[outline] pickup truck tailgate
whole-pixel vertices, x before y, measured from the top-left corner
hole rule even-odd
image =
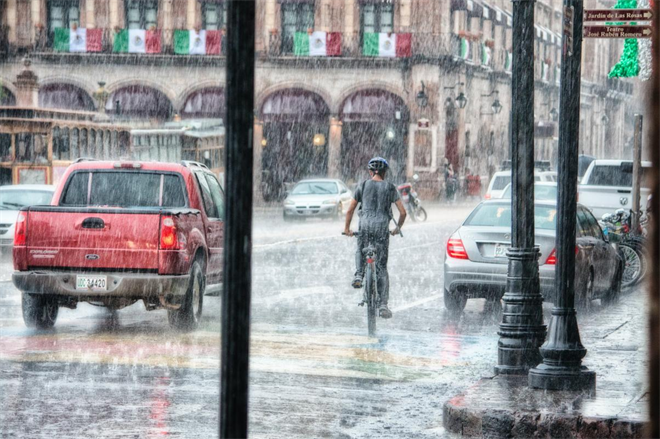
[[[160,214],[158,210],[138,210],[122,209],[115,212],[111,209],[67,208],[60,207],[52,209],[45,207],[28,210],[27,245],[27,257],[28,267],[101,269],[105,268],[137,270],[158,270],[158,257]]]

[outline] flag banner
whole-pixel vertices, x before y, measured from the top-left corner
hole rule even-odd
[[[162,52],[162,45],[161,30],[130,29],[125,29],[115,33],[113,47],[113,53],[157,54]]]
[[[146,45],[145,41],[146,37],[146,30],[142,29],[129,29],[128,34],[129,34],[128,43],[128,53],[146,53]]]
[[[396,33],[365,33],[363,37],[363,55],[373,57],[395,57],[400,58],[412,56],[412,37],[410,33],[394,34]]]
[[[76,53],[97,52],[102,52],[102,29],[92,29],[78,28],[74,29],[60,28],[54,29],[54,40],[53,49],[57,52],[72,52]]]
[[[294,55],[299,56],[317,56],[321,57],[334,56],[341,56],[341,34],[336,32],[325,32],[317,31],[312,33],[298,32],[294,35]]]
[[[219,55],[221,52],[221,35],[219,30],[201,30],[198,32],[194,30],[175,30],[174,35],[174,53],[182,55]]]
[[[467,39],[461,38],[460,40],[459,53],[459,57],[462,59],[467,60],[471,58],[470,43]]]
[[[512,68],[512,52],[508,51],[506,53],[505,65],[504,67],[506,72],[511,72]]]
[[[481,65],[485,66],[489,66],[491,61],[491,49],[483,43],[481,46]]]

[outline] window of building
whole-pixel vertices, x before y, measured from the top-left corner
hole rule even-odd
[[[227,15],[226,3],[212,0],[208,1],[201,0],[202,12],[202,25],[205,30],[219,30],[226,27]]]
[[[127,29],[149,29],[157,27],[158,0],[130,0],[126,2],[126,13]]]
[[[286,3],[282,4],[282,9],[281,13],[282,19],[282,53],[292,53],[294,48],[294,37],[296,32],[305,32],[309,29],[314,29],[314,3],[302,2],[298,3]]]
[[[79,25],[80,15],[79,0],[53,0],[48,3],[48,18],[49,32],[53,33],[55,28],[70,28],[75,25]]]
[[[389,33],[393,32],[393,4],[388,2],[389,3],[375,3],[362,5],[361,10],[361,37],[367,33]]]

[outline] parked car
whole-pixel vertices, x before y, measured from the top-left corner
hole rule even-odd
[[[557,201],[557,183],[553,182],[547,182],[542,181],[534,183],[534,200],[546,200]],[[501,197],[503,199],[511,199],[512,195],[512,188],[510,183],[505,189]]]
[[[501,198],[507,186],[511,184],[512,180],[511,170],[507,170],[505,171],[499,171],[495,172],[489,184],[484,198],[487,200]],[[542,176],[539,172],[535,171],[534,176],[534,182],[547,181],[554,181],[549,179],[549,176],[542,177]]]
[[[26,206],[33,205],[50,205],[55,188],[53,185],[38,185],[9,185],[0,187],[0,247],[3,251],[9,251],[13,245],[16,220],[20,209]]]
[[[50,206],[23,207],[18,216],[13,249],[14,264],[13,283],[22,293],[22,312],[26,326],[48,328],[55,324],[59,307],[75,308],[78,302],[88,302],[118,310],[142,299],[147,310],[167,308],[169,322],[174,327],[187,330],[196,328],[201,319],[204,292],[217,289],[222,279],[222,267],[224,238],[224,194],[216,177],[205,165],[193,162],[180,164],[156,162],[82,161],[68,167],[56,189]]]
[[[578,187],[578,199],[580,203],[588,207],[598,219],[605,215],[614,212],[619,208],[632,209],[633,164],[631,160],[593,160]],[[642,161],[642,169],[640,207],[642,211],[646,210],[647,199],[650,193],[648,181],[651,165],[650,161]]]
[[[511,244],[511,204],[505,200],[484,201],[476,207],[461,226],[449,239],[446,246],[444,269],[444,291],[445,307],[452,312],[462,312],[469,298],[485,298],[492,301],[499,301],[505,290],[508,266],[506,251]],[[601,299],[609,303],[617,300],[620,293],[623,262],[618,251],[608,243],[597,221],[588,209],[578,203],[577,212],[576,281],[576,306],[585,308],[591,300]],[[539,274],[541,293],[545,300],[555,302],[555,271],[556,257],[555,246],[557,202],[545,201],[535,201],[535,242],[540,251]]]
[[[307,179],[299,182],[291,189],[284,201],[283,210],[283,219],[286,221],[297,219],[303,219],[315,217],[320,218],[330,218],[338,220],[342,218],[352,199],[352,194],[346,185],[341,180],[333,179]]]

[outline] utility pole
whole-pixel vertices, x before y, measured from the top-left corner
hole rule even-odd
[[[634,119],[634,139],[633,150],[632,201],[631,231],[634,235],[638,234],[641,214],[640,200],[642,168],[641,164],[642,156],[642,134],[643,116],[639,114],[635,114]]]
[[[249,349],[250,341],[251,269],[252,234],[253,159],[254,90],[255,66],[255,0],[232,0],[228,2],[226,108],[230,109],[226,115],[226,210],[224,260],[224,283],[222,299],[220,406],[220,438],[247,438],[248,428]]]
[[[507,253],[509,259],[506,289],[503,298],[503,318],[500,326],[498,348],[498,364],[495,368],[496,373],[502,374],[521,375],[540,362],[539,348],[545,338],[546,330],[543,319],[538,269],[539,250],[535,247],[534,212],[534,36],[534,10],[535,0],[513,0],[513,37],[511,144],[512,174],[512,244]]]
[[[583,7],[583,0],[564,0],[564,27],[560,98],[558,192],[556,246],[557,263],[555,273],[555,289],[557,294],[549,327],[547,340],[540,349],[544,362],[528,372],[529,387],[550,390],[579,390],[595,388],[595,373],[580,365],[587,351],[581,343],[575,309],[575,259],[579,136]]]

